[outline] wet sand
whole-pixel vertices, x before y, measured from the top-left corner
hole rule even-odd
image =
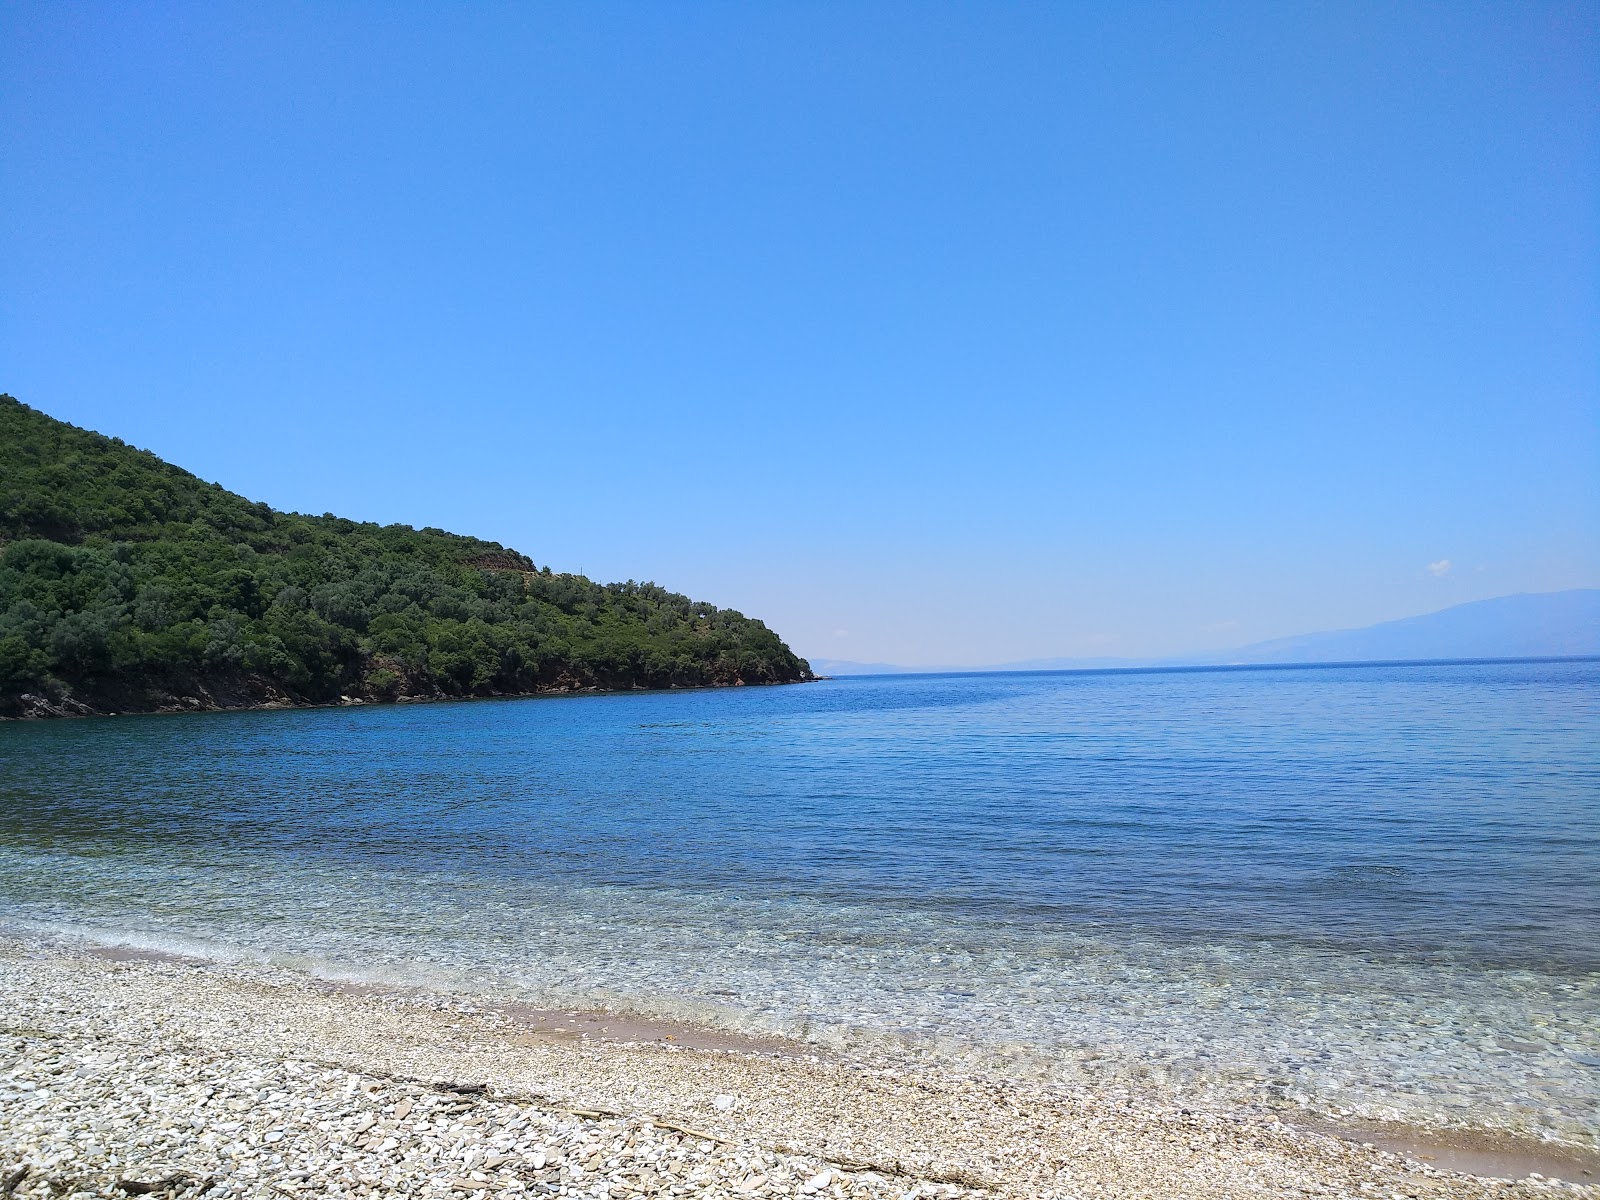
[[[645,1015],[598,1010],[554,1009],[486,999],[473,1003],[458,997],[453,1002],[461,1008],[498,1014],[529,1033],[559,1040],[579,1040],[587,1038],[630,1043],[658,1043],[676,1048],[809,1057],[832,1055],[802,1043],[779,1037],[758,1037]],[[325,992],[375,999],[425,1004],[434,997],[422,990],[349,981],[312,978],[305,982]],[[115,963],[163,963],[201,968],[218,965],[198,957],[129,946],[88,946],[81,953]]]

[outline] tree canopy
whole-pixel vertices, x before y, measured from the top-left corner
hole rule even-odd
[[[496,543],[442,531],[275,511],[112,438],[74,427],[0,394],[0,716],[56,707],[93,711],[529,693],[554,690],[647,688],[787,682],[811,678],[809,667],[760,621],[644,583],[601,584],[548,568]]]

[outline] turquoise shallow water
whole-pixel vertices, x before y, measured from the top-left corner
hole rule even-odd
[[[1069,1083],[1099,1081],[1243,1103],[1508,1128],[1594,1144],[1600,1120],[1600,662],[849,679],[783,688],[48,723],[0,726],[0,919],[13,928],[558,1004],[607,1005]]]

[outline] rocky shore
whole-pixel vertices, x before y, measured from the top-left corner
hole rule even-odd
[[[1536,1178],[1508,1181],[1458,1174],[1339,1138],[1292,1128],[1270,1117],[1184,1110],[1118,1093],[1064,1092],[819,1058],[796,1046],[784,1050],[687,1049],[668,1040],[619,1042],[536,1025],[459,1001],[364,994],[265,970],[165,961],[122,961],[15,940],[0,942],[0,1196],[431,1196],[481,1200],[495,1196],[888,1198],[1027,1197],[1084,1200],[1117,1197],[1431,1197],[1600,1196],[1600,1187]]]
[[[723,681],[651,687],[629,679],[606,679],[563,672],[537,687],[518,691],[503,691],[486,688],[469,694],[450,694],[424,681],[408,681],[397,691],[377,693],[363,687],[329,702],[299,697],[262,677],[240,676],[204,679],[192,677],[182,681],[113,689],[88,689],[81,692],[0,694],[0,721],[83,717],[349,707],[368,705],[522,699],[551,696],[619,692],[698,690],[702,688],[768,686],[797,682],[818,682],[822,678],[807,672],[796,680],[747,680],[739,676]]]

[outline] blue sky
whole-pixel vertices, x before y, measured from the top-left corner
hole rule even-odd
[[[1600,584],[1600,13],[1594,4],[1023,4],[117,5],[0,5],[0,388],[54,415],[122,437],[276,507],[474,532],[599,579],[644,578],[763,617],[806,655],[914,664],[1184,652],[1403,616],[1489,595]]]

